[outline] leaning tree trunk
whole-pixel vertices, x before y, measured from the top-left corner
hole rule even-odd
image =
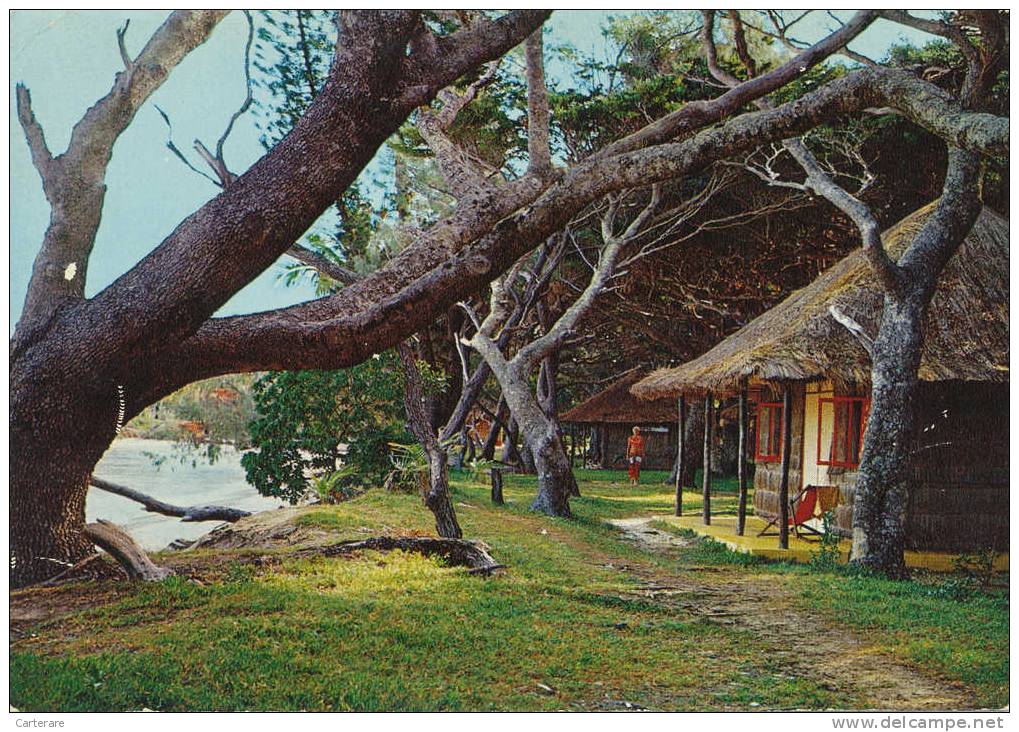
[[[397,346],[404,373],[404,404],[409,426],[423,449],[428,461],[428,488],[422,487],[422,499],[435,518],[437,532],[440,537],[462,539],[462,532],[456,518],[449,491],[448,468],[448,457],[437,436],[436,427],[429,416],[435,414],[429,401],[432,397],[426,396],[417,364],[416,352],[407,340]]]
[[[559,366],[559,353],[554,351],[547,356],[542,362],[539,370],[537,396],[542,410],[556,433],[559,443],[562,447],[562,456],[570,468],[567,479],[570,497],[580,497],[579,486],[572,471],[572,461],[566,451],[564,433],[558,412],[558,388],[557,377]],[[548,321],[548,312],[540,301],[538,308],[542,323],[542,327],[546,332],[551,325]],[[555,461],[558,465],[560,461],[557,457]],[[536,469],[538,461],[536,457]]]
[[[504,399],[500,398],[488,435],[485,440],[481,452],[481,458],[484,460],[493,460],[498,439],[503,426],[508,419],[509,415],[509,411]]]
[[[899,578],[908,576],[903,557],[905,545],[905,516],[908,503],[909,467],[916,434],[916,407],[918,396],[918,376],[922,339],[922,325],[925,308],[919,297],[910,297],[901,302],[886,296],[880,329],[872,347],[872,400],[855,491],[853,519],[853,558],[856,563],[878,570],[890,577]]]
[[[458,539],[463,537],[461,528],[458,523],[449,490],[447,454],[437,443],[434,447],[430,446],[426,448],[429,461],[429,479],[428,488],[424,493],[423,497],[425,505],[434,515],[437,533],[440,537]]]

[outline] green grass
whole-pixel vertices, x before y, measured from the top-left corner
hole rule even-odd
[[[276,552],[277,562],[255,567],[248,552],[225,553],[237,561],[220,561],[217,577],[200,584],[176,577],[156,584],[123,586],[119,599],[40,624],[11,647],[11,701],[23,711],[158,710],[507,710],[622,709],[626,702],[660,710],[851,707],[857,700],[783,668],[767,638],[685,613],[639,593],[641,576],[683,571],[690,563],[727,563],[715,547],[701,545],[676,556],[651,555],[621,540],[603,518],[671,513],[672,489],[651,472],[633,489],[623,473],[580,471],[581,498],[573,500],[575,520],[550,519],[528,512],[534,478],[506,475],[504,508],[490,506],[487,487],[471,482],[467,474],[453,474],[454,501],[465,535],[485,541],[508,572],[485,579],[413,554],[368,552],[356,559],[309,559]],[[338,540],[387,531],[432,531],[432,520],[417,496],[374,491],[344,505],[319,507],[298,518],[300,524],[331,530]],[[919,612],[912,602],[888,592],[843,589],[824,598],[821,584],[803,600],[819,612],[845,614],[887,628],[897,613]],[[1007,630],[1007,608],[976,603],[963,625],[946,623],[927,647],[928,658],[951,650],[990,614]],[[974,686],[998,672],[974,665]],[[715,503],[721,511],[736,498],[721,494]],[[924,611],[923,622],[938,623],[938,611]],[[996,640],[986,659],[992,666],[999,650]],[[919,660],[920,646],[899,649]],[[747,571],[729,563],[727,571]]]
[[[787,580],[797,592],[802,606],[857,629],[873,634],[890,653],[974,688],[978,706],[998,709],[1009,702],[1009,619],[1007,591],[999,589],[983,590],[954,575],[920,574],[910,581],[898,582],[858,573],[847,567],[835,572],[816,571],[801,564],[767,562],[759,557],[733,551],[720,542],[704,537],[682,554],[683,563],[720,566],[735,565],[787,576]],[[655,521],[654,528],[694,539],[695,533],[663,521]]]
[[[906,657],[921,667],[934,669],[949,678],[962,682],[976,689],[979,706],[999,708],[1009,703],[1009,619],[1007,591],[975,591],[954,597],[942,590],[953,589],[953,580],[942,577],[923,577],[905,582],[895,582],[879,578],[837,574],[809,574],[798,580],[805,606],[833,616],[854,627],[879,633],[884,645],[897,655]]]

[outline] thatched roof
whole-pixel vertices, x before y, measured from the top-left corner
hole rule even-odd
[[[807,287],[797,291],[698,358],[677,367],[656,370],[632,388],[640,398],[651,399],[710,391],[721,392],[736,390],[744,379],[779,380],[806,380],[829,379],[840,384],[869,384],[870,357],[856,339],[829,314],[832,304],[860,324],[872,336],[877,333],[883,298],[863,252],[858,249],[826,271]],[[1008,383],[1009,371],[1009,222],[985,207],[972,230],[942,274],[928,314],[919,375],[925,381],[957,380]],[[891,257],[897,260],[933,209],[934,202],[903,219],[884,233],[883,240]]]
[[[607,388],[566,412],[560,418],[563,423],[596,424],[602,423],[653,424],[666,424],[676,422],[678,418],[677,403],[671,399],[644,401],[631,394],[630,389],[645,374],[637,369],[632,369]]]

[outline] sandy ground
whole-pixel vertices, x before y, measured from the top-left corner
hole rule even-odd
[[[706,568],[702,571],[686,567],[674,574],[653,573],[630,567],[626,569],[643,579],[640,594],[710,621],[745,629],[767,639],[776,649],[774,657],[786,664],[791,675],[814,678],[827,688],[848,693],[860,699],[867,709],[896,710],[930,710],[973,709],[973,696],[962,686],[929,674],[895,659],[878,645],[877,641],[801,608],[790,585],[796,578],[759,572]],[[609,522],[622,532],[624,539],[654,553],[671,553],[696,541],[652,528],[653,518],[614,519]]]

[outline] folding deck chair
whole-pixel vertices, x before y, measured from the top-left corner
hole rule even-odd
[[[814,519],[823,517],[825,513],[835,508],[840,503],[841,495],[837,486],[820,486],[808,485],[801,490],[797,496],[790,500],[788,523],[797,537],[806,539],[807,535],[820,536],[822,532],[806,523]],[[757,536],[778,536],[778,532],[767,533],[772,527],[776,527],[781,519],[780,514],[774,518],[759,532]]]

